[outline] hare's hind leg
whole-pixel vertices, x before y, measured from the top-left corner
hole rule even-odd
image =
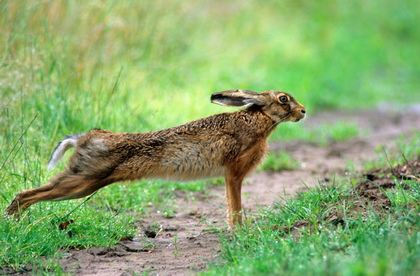
[[[18,214],[37,202],[46,201],[56,201],[81,198],[89,195],[101,188],[113,182],[105,179],[98,179],[86,178],[85,176],[78,174],[71,174],[67,171],[64,171],[54,178],[50,180],[50,182],[40,187],[33,189],[25,190],[16,195],[16,196],[12,202],[6,210],[6,214],[18,216]]]

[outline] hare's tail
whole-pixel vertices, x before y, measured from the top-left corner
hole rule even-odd
[[[83,134],[78,134],[76,135],[69,135],[64,139],[58,143],[51,156],[48,163],[47,168],[49,170],[55,167],[57,163],[61,160],[65,152],[69,149],[73,147],[76,147],[77,140],[81,137],[85,135]]]

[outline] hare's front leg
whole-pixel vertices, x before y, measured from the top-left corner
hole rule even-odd
[[[242,224],[241,203],[241,188],[244,177],[244,175],[240,174],[239,175],[232,172],[228,172],[225,178],[226,192],[226,197],[228,209],[228,219],[229,225],[233,228],[237,224]]]

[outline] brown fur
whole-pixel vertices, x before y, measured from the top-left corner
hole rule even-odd
[[[231,226],[241,222],[241,186],[244,179],[261,161],[267,152],[267,138],[279,123],[289,121],[297,122],[305,116],[305,108],[287,93],[274,91],[257,92],[242,90],[230,90],[212,94],[212,102],[229,106],[249,106],[245,109],[231,113],[224,113],[193,121],[177,127],[146,133],[115,133],[103,130],[93,130],[87,133],[68,137],[60,142],[53,154],[49,166],[54,165],[69,147],[76,146],[66,169],[51,179],[49,183],[38,188],[23,191],[18,194],[7,209],[7,214],[16,215],[33,204],[42,201],[55,201],[73,199],[84,197],[112,183],[124,181],[132,181],[147,178],[186,180],[224,176],[226,184],[226,196],[228,208],[228,219]]]

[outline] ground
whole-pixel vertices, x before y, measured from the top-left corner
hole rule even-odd
[[[225,228],[224,187],[215,185],[205,194],[198,193],[187,196],[184,192],[176,192],[178,209],[173,218],[166,218],[155,212],[136,221],[139,231],[134,240],[125,240],[112,247],[91,248],[87,250],[73,250],[67,251],[61,261],[63,272],[80,275],[126,275],[141,274],[147,272],[151,275],[190,275],[205,269],[208,263],[215,262],[220,251],[218,234],[212,231],[214,227]],[[379,146],[385,146],[389,151],[396,148],[395,142],[402,134],[408,138],[420,130],[420,107],[413,107],[402,112],[379,110],[360,112],[328,112],[308,117],[303,123],[305,127],[312,128],[322,124],[331,124],[337,121],[343,121],[360,125],[363,135],[343,142],[333,142],[324,147],[314,143],[296,141],[270,144],[270,150],[288,152],[301,164],[300,168],[290,171],[256,173],[247,179],[243,187],[243,205],[247,216],[251,217],[257,213],[258,208],[271,205],[276,201],[286,200],[298,193],[321,183],[326,185],[335,179],[349,174],[349,162],[353,162],[355,171],[363,169],[363,160],[375,159]],[[375,192],[369,191],[372,187],[360,185],[360,194],[365,193],[367,199],[371,195],[375,196]],[[369,177],[377,177],[372,172]]]

